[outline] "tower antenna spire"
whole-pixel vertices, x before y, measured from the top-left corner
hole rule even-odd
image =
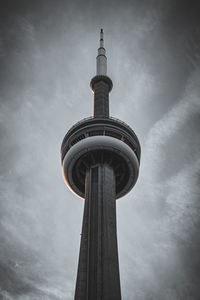
[[[104,36],[103,29],[101,29],[100,34],[100,48],[104,47]]]
[[[100,32],[100,47],[98,49],[98,55],[96,59],[97,64],[96,65],[96,75],[106,75],[107,73],[107,62],[106,51],[104,47],[104,36],[103,29],[101,29]]]

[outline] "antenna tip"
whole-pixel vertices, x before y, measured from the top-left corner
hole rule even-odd
[[[103,48],[104,46],[103,33],[103,29],[101,29],[100,34],[100,48]]]

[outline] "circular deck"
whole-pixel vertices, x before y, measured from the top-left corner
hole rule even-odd
[[[140,144],[134,132],[128,125],[121,121],[113,118],[87,118],[75,124],[68,132],[64,138],[61,148],[61,158],[63,166],[63,173],[68,186],[77,194],[84,199],[85,193],[85,177],[87,169],[96,164],[109,164],[114,170],[116,181],[116,198],[122,197],[124,195],[129,192],[136,182],[139,173],[140,151]]]

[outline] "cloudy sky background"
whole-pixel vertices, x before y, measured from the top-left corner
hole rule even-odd
[[[88,84],[94,75],[100,27],[104,28],[108,62],[108,75],[113,79],[114,87],[110,95],[110,111],[112,116],[120,118],[133,128],[141,141],[142,153],[140,176],[135,188],[125,197],[117,202],[118,237],[121,281],[123,300],[200,300],[200,206],[199,202],[200,190],[199,180],[200,172],[200,21],[198,1],[171,0],[165,1],[154,0],[114,1],[64,1],[59,0],[29,1],[8,1],[1,1],[0,18],[0,202],[0,300],[68,300],[73,299],[75,285],[83,208],[84,202],[73,195],[66,187],[62,178],[60,162],[60,145],[67,130],[77,121],[92,114],[93,97]]]

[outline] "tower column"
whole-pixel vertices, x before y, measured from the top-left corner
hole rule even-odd
[[[84,213],[82,229],[81,243],[77,278],[75,296],[75,300],[121,300],[119,269],[117,242],[116,217],[116,204],[115,177],[113,169],[108,165],[103,163],[91,167],[87,172],[86,179],[86,193]]]
[[[80,250],[75,293],[75,300],[121,300],[121,295],[119,269],[117,239],[116,216],[116,200],[127,194],[135,184],[137,180],[139,172],[140,154],[140,146],[139,141],[133,130],[125,123],[117,119],[109,117],[109,93],[112,89],[112,81],[107,75],[107,63],[106,52],[104,47],[103,30],[101,28],[100,37],[100,46],[98,50],[96,75],[91,79],[90,86],[94,94],[94,113],[93,118],[89,118],[78,122],[68,131],[63,140],[61,148],[61,158],[64,178],[67,186],[79,196],[85,199],[84,213],[82,227]]]

